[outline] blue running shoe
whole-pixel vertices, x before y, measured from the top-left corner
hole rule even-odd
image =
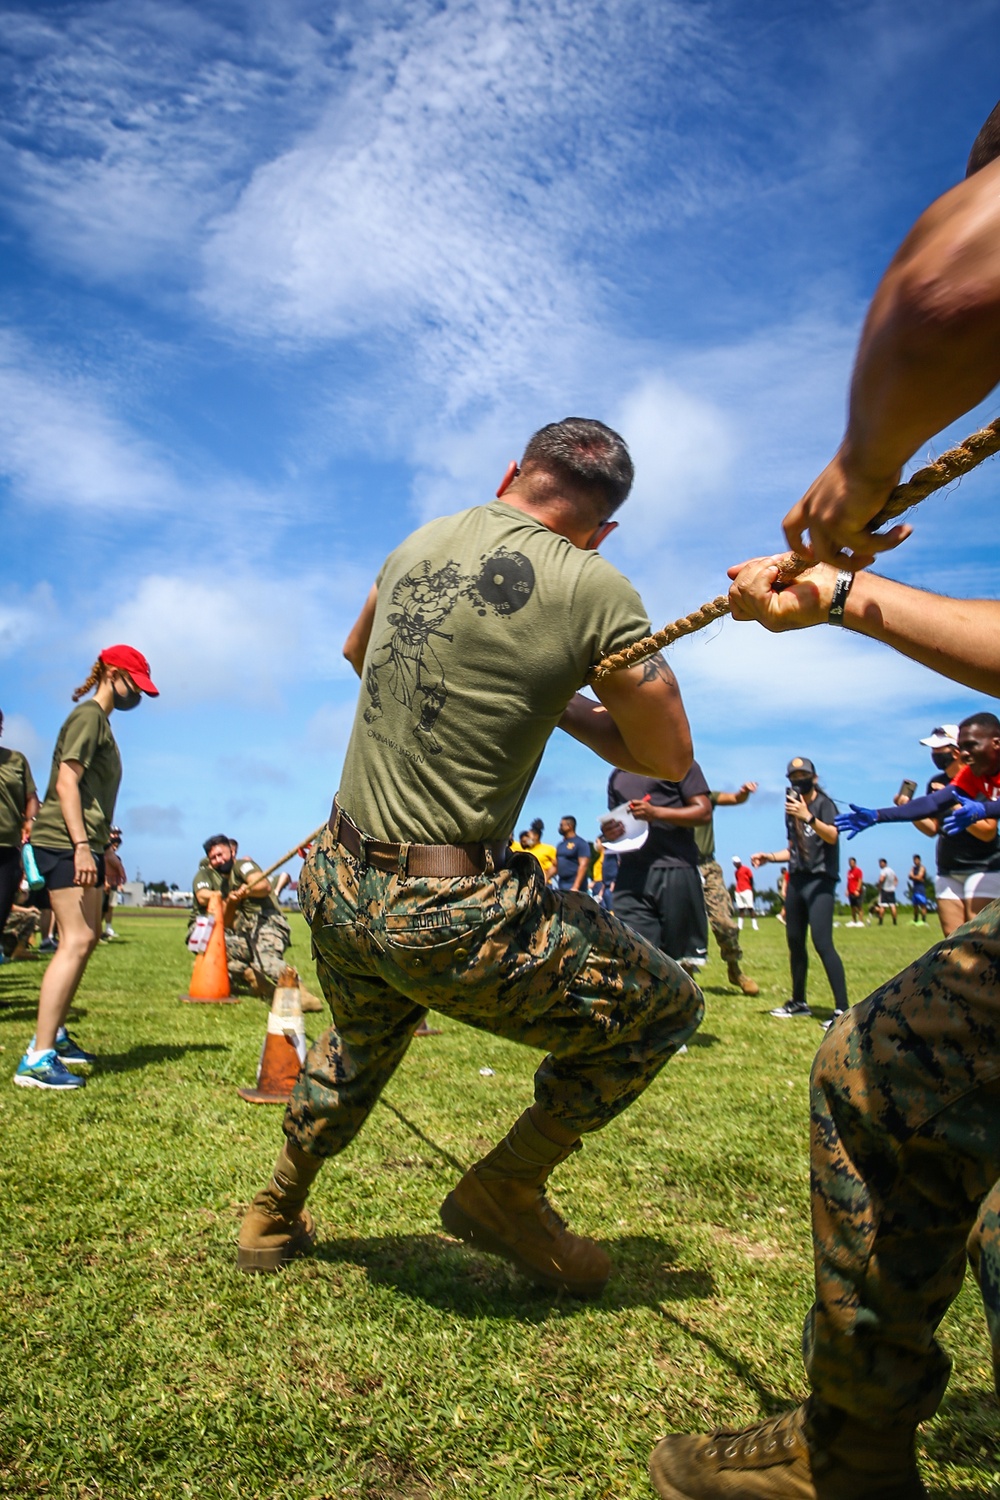
[[[80,1066],[90,1066],[97,1060],[96,1055],[88,1053],[66,1033],[62,1039],[57,1036],[55,1043],[55,1050],[60,1060],[65,1067]]]
[[[34,1064],[29,1064],[27,1054],[24,1055],[18,1065],[13,1081],[17,1086],[59,1090],[72,1090],[86,1086],[86,1080],[71,1073],[63,1064],[53,1048],[42,1054]]]

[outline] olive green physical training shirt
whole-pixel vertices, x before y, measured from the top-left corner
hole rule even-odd
[[[251,884],[262,876],[261,866],[248,857],[237,857],[228,873],[217,871],[206,858],[199,865],[192,882],[192,891],[196,898],[199,891],[217,891],[225,897],[243,884]],[[280,907],[269,888],[269,893],[261,897],[247,897],[245,901],[253,903],[256,907],[280,912]]]
[[[715,859],[715,848],[714,817],[706,824],[694,826],[693,831],[698,851],[698,864],[705,864]],[[714,811],[718,804],[719,793],[714,791],[708,793],[714,816]]]
[[[24,824],[24,814],[30,799],[37,795],[31,768],[19,750],[0,750],[0,845],[5,849],[21,847],[21,829]]]
[[[22,831],[28,801],[38,793],[26,758],[21,752],[0,747],[0,847],[21,847]]]
[[[363,669],[361,692],[340,785],[339,802],[362,831],[375,838],[439,844],[508,839],[547,742],[568,703],[598,659],[650,633],[649,620],[633,585],[596,552],[583,550],[508,503],[497,501],[433,521],[412,534],[390,555],[378,577],[378,601]]]
[[[122,771],[121,758],[106,715],[95,699],[88,699],[74,708],[60,730],[53,755],[50,776],[45,798],[32,832],[32,843],[43,848],[60,849],[73,847],[56,792],[56,783],[60,766],[64,761],[75,761],[85,767],[79,786],[86,835],[92,852],[102,854],[110,841],[110,832]]]

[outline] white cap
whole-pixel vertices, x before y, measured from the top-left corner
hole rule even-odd
[[[739,865],[742,863],[740,856],[735,855],[731,857],[734,864]]]
[[[921,744],[933,750],[949,746],[958,747],[959,725],[946,724],[934,728],[930,736],[920,740]]]

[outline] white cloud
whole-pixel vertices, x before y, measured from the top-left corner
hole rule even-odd
[[[393,27],[374,18],[350,34],[350,64],[321,120],[286,150],[257,168],[235,206],[216,221],[206,247],[204,305],[231,327],[303,341],[365,339],[384,363],[394,364],[406,340],[406,376],[432,384],[438,405],[467,411],[518,382],[550,389],[552,375],[601,358],[593,332],[600,319],[603,291],[591,268],[595,243],[650,213],[649,198],[624,192],[621,173],[670,132],[665,123],[634,112],[651,66],[669,74],[705,23],[690,7],[629,5],[613,12],[578,4],[525,16],[514,0],[436,6],[416,0]],[[669,197],[670,213],[681,214],[698,193],[679,173]],[[684,88],[697,93],[701,73],[688,70]]]
[[[676,545],[680,534],[689,533],[693,512],[706,501],[718,502],[729,496],[736,449],[733,430],[734,418],[703,397],[694,395],[659,373],[645,377],[623,400],[612,421],[630,446],[637,477],[623,516],[622,548],[627,558],[648,556],[650,548],[671,541]]]
[[[346,676],[351,672],[339,653],[355,606],[367,590],[351,589],[352,575],[348,571],[342,604],[340,592],[331,600],[327,578],[302,574],[293,579],[247,574],[237,576],[162,574],[143,578],[132,595],[88,631],[99,647],[114,641],[127,641],[145,654],[165,703],[276,704],[282,700],[286,683]]]
[[[22,752],[33,766],[36,782],[42,777],[44,783],[50,747],[45,743],[28,718],[18,713],[4,714],[3,725],[3,744],[5,748],[16,749]],[[38,795],[43,795],[45,788],[43,784]]]
[[[48,633],[56,616],[56,608],[53,591],[49,585],[43,582],[35,585],[27,594],[20,595],[14,586],[8,585],[8,597],[0,602],[0,657],[13,656],[20,653]]]
[[[91,382],[55,371],[10,332],[0,332],[0,469],[23,502],[108,510],[140,510],[177,501],[181,489],[167,464],[110,411],[108,394]]]

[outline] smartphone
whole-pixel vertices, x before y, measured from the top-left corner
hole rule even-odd
[[[916,780],[904,779],[901,783],[897,796],[897,800],[904,797],[908,800],[912,800],[917,788]]]

